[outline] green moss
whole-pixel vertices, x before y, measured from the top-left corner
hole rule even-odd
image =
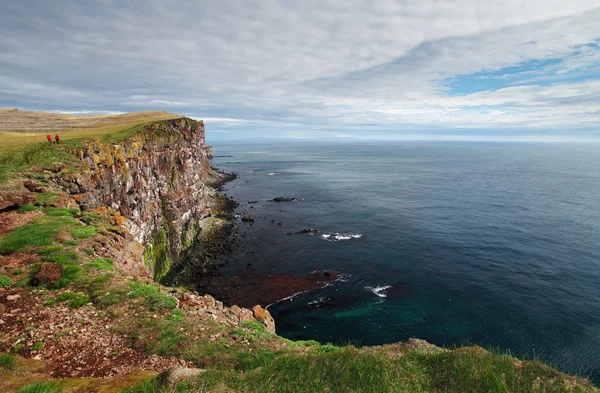
[[[21,268],[17,268],[13,271],[13,275],[21,275],[23,273],[23,269]]]
[[[171,266],[171,259],[169,255],[166,231],[161,227],[154,235],[151,242],[146,249],[144,255],[144,263],[150,270],[153,275],[154,280],[158,281],[167,274]]]
[[[7,288],[11,286],[12,284],[12,280],[9,276],[5,275],[0,275],[0,288]]]
[[[14,369],[15,363],[15,356],[9,353],[0,353],[0,368],[7,369],[5,370],[10,370]]]
[[[78,244],[76,240],[70,239],[68,239],[63,241],[63,245],[72,246],[76,246]]]
[[[24,205],[18,209],[17,208],[17,213],[21,214],[32,211],[38,211],[39,209],[39,207],[28,204],[26,204]]]

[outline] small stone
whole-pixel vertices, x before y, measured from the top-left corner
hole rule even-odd
[[[7,298],[8,301],[15,301],[21,298],[21,296],[17,294],[15,295],[8,295]]]

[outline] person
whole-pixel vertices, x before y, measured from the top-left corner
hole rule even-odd
[[[48,134],[47,137],[48,142],[51,143],[52,143],[52,138],[50,134]]]
[[[55,137],[56,144],[59,144],[60,138],[58,134],[56,134]]]

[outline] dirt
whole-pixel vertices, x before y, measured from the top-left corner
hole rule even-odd
[[[137,369],[153,370],[159,372],[173,366],[187,365],[184,361],[177,358],[168,358],[155,355],[148,356],[140,349],[134,349],[127,338],[112,332],[111,327],[114,322],[100,313],[96,308],[84,307],[77,309],[69,309],[66,303],[60,303],[50,306],[44,306],[46,299],[44,295],[45,291],[11,288],[0,294],[0,352],[10,350],[23,357],[46,361],[46,373],[55,378],[78,377],[105,377],[125,374]],[[20,295],[18,299],[12,301],[14,295]]]
[[[10,232],[17,227],[21,226],[26,224],[36,217],[43,215],[42,211],[34,211],[26,212],[22,214],[17,213],[13,211],[8,212],[0,213],[0,238]]]

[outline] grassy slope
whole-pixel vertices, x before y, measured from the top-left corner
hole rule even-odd
[[[26,252],[37,255],[39,259],[63,264],[64,277],[59,283],[43,290],[47,307],[66,301],[71,308],[94,307],[103,315],[115,321],[115,333],[124,335],[151,355],[176,356],[209,371],[179,385],[176,390],[162,386],[151,371],[103,380],[83,379],[52,380],[44,371],[41,363],[6,354],[0,354],[0,379],[11,383],[8,391],[31,392],[117,391],[143,380],[128,392],[307,392],[597,392],[595,388],[583,379],[567,376],[536,361],[522,362],[512,357],[491,353],[477,347],[460,348],[448,351],[425,350],[406,346],[358,349],[350,346],[342,348],[310,342],[293,342],[266,333],[260,324],[246,324],[234,329],[198,317],[190,310],[179,310],[158,286],[138,282],[116,271],[108,260],[100,260],[91,255],[89,241],[97,234],[109,237],[114,225],[108,216],[69,209],[54,209],[44,206],[49,195],[40,195],[38,202],[44,214],[0,239],[0,253]],[[28,168],[35,165],[49,165],[58,158],[69,165],[78,165],[66,152],[55,146],[37,142],[38,137],[21,134],[8,146],[0,147],[0,160],[6,179],[27,175]],[[117,140],[143,129],[139,124],[122,123],[99,129],[87,129],[65,132],[66,145],[76,144],[84,138],[96,137],[106,140]],[[34,263],[12,279],[11,287],[20,285],[30,291],[29,278],[39,267]],[[155,121],[144,117],[140,122]]]
[[[160,111],[131,113],[123,115],[85,116],[61,115],[38,112],[29,112],[0,109],[0,179],[0,187],[11,179],[19,177],[33,167],[39,167],[44,168],[51,167],[54,162],[61,162],[76,171],[81,163],[69,153],[68,148],[77,146],[84,140],[95,139],[115,143],[127,137],[142,131],[144,126],[158,121],[178,118],[182,116]],[[61,139],[61,144],[57,145],[47,143],[45,135],[51,131],[53,137],[55,132],[59,132]],[[46,122],[56,125],[48,130],[40,130]],[[18,127],[22,127],[21,131],[13,131]]]

